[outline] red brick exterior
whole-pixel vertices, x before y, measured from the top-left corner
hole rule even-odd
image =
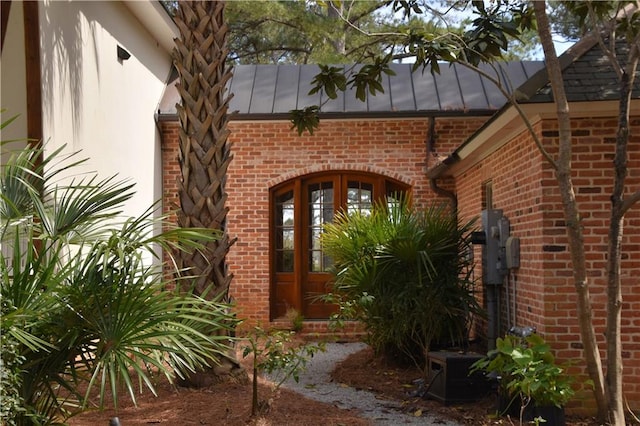
[[[239,238],[227,258],[234,277],[230,291],[237,304],[239,317],[248,319],[245,326],[258,323],[269,325],[269,189],[291,178],[323,170],[357,170],[380,174],[411,185],[415,206],[421,206],[438,197],[430,188],[425,172],[435,164],[433,156],[449,154],[485,122],[487,118],[436,118],[436,152],[427,153],[429,119],[377,120],[325,120],[313,136],[298,136],[286,121],[231,121],[232,162],[228,172],[228,229],[230,236]],[[490,155],[449,180],[439,181],[440,186],[456,191],[461,219],[476,218],[484,207],[483,186],[492,181],[494,208],[502,209],[511,222],[511,233],[521,239],[521,266],[510,275],[508,290],[516,289],[517,324],[534,326],[549,343],[560,360],[581,360],[582,356],[571,267],[558,191],[553,172],[526,133],[522,133]],[[616,127],[615,119],[585,118],[575,121],[574,183],[583,217],[597,333],[603,342],[606,300],[605,265],[612,174],[611,165]],[[625,222],[622,273],[624,302],[622,319],[625,396],[632,408],[640,408],[640,317],[635,313],[640,311],[640,210],[636,206],[628,212]],[[163,122],[164,205],[166,210],[177,203],[178,156],[177,123]],[[640,118],[634,117],[627,188],[640,188]],[[557,144],[555,120],[545,120],[535,124],[550,152]],[[325,322],[305,322],[305,330],[325,332]],[[582,392],[572,408],[590,407],[579,398],[590,398],[589,392]],[[580,361],[571,372],[583,375],[584,369]],[[503,329],[508,325],[506,316],[502,321]]]
[[[510,275],[509,289],[516,292],[517,325],[534,327],[551,345],[559,360],[582,360],[583,354],[577,318],[576,297],[572,279],[572,270],[558,188],[552,168],[545,162],[528,134],[523,133],[455,178],[461,217],[476,217],[483,207],[482,187],[487,181],[492,182],[494,208],[501,209],[510,220],[511,234],[521,239],[521,266]],[[605,262],[607,254],[608,230],[612,184],[612,163],[617,125],[615,119],[583,118],[573,120],[574,135],[573,176],[577,199],[582,215],[595,324],[601,347],[605,348],[606,288]],[[640,408],[640,285],[640,211],[636,206],[627,213],[624,226],[622,273],[623,301],[622,329],[624,373],[624,393],[631,407]],[[635,117],[631,131],[629,163],[628,192],[640,188],[640,118]],[[557,120],[546,120],[535,124],[549,153],[557,153]],[[593,404],[581,403],[580,399],[591,399],[590,391],[578,393],[573,409],[584,408],[592,412]],[[584,365],[580,361],[570,371],[577,375],[584,375]],[[504,317],[502,326],[508,325]]]
[[[419,206],[436,197],[430,189],[426,175],[428,158],[427,154],[428,118],[405,120],[324,120],[313,136],[306,135],[299,137],[288,121],[262,122],[234,121],[230,124],[233,159],[228,171],[228,230],[230,236],[239,238],[228,256],[230,270],[234,275],[231,294],[237,303],[240,317],[248,319],[247,325],[269,322],[269,189],[292,178],[319,171],[338,170],[364,171],[378,174],[398,180],[411,186],[414,202]],[[178,202],[176,181],[180,178],[178,160],[178,122],[163,122],[163,162],[164,172],[163,187],[165,211],[174,209]],[[453,144],[460,144],[484,122],[484,119],[440,119],[436,121],[436,131],[441,139]]]

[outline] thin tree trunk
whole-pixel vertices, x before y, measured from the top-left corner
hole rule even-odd
[[[258,387],[258,369],[254,366],[253,370],[252,389],[252,403],[251,414],[254,418],[258,414],[259,410]],[[254,352],[254,356],[256,356],[255,354]]]
[[[557,163],[556,176],[559,185],[565,219],[570,252],[572,262],[574,283],[578,299],[578,317],[582,341],[589,375],[594,384],[594,393],[598,410],[598,415],[601,419],[605,417],[608,411],[608,406],[601,359],[593,325],[593,317],[588,282],[586,272],[586,263],[584,241],[579,213],[571,176],[571,158],[572,154],[571,135],[571,126],[568,101],[565,93],[561,67],[554,48],[549,24],[546,13],[546,1],[534,1],[533,3],[540,37],[550,81],[557,110],[557,115],[559,130],[559,154]]]
[[[344,4],[341,2],[331,1],[327,3],[328,12],[327,10],[328,17],[335,22],[337,28],[343,28],[340,20],[344,10]],[[346,31],[339,31],[328,36],[331,44],[332,44],[335,51],[338,55],[346,55]]]
[[[638,55],[630,51],[627,65],[621,77],[618,128],[616,139],[616,149],[614,159],[614,184],[611,199],[611,215],[609,231],[609,238],[607,268],[607,292],[608,296],[607,313],[607,380],[609,403],[609,420],[615,425],[625,425],[622,385],[622,346],[620,333],[621,327],[621,318],[622,296],[620,276],[621,258],[621,248],[624,220],[624,200],[623,195],[627,173],[629,130],[629,117],[632,85],[637,67]]]

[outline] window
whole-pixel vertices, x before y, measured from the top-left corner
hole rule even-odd
[[[291,180],[272,189],[271,194],[272,215],[271,226],[271,318],[283,317],[288,309],[293,308],[299,311],[306,319],[327,319],[335,307],[319,300],[319,296],[326,293],[331,276],[329,272],[333,261],[323,250],[320,239],[324,224],[329,223],[333,220],[336,211],[343,209],[350,213],[355,212],[366,214],[371,211],[375,199],[409,190],[408,186],[397,181],[373,174],[347,172],[343,173],[325,173],[309,175]]]

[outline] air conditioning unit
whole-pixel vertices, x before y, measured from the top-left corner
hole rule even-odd
[[[476,401],[488,395],[491,390],[491,384],[483,372],[479,371],[469,375],[469,371],[473,363],[483,358],[480,354],[469,352],[464,353],[458,352],[436,351],[428,353],[428,386],[427,396],[446,405],[457,403]]]

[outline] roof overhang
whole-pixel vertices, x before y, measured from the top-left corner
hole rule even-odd
[[[398,112],[368,112],[364,113],[360,112],[346,113],[319,113],[320,122],[327,120],[339,120],[343,121],[350,120],[387,120],[410,119],[436,117],[457,118],[480,117],[489,117],[495,114],[495,110],[476,110],[472,111],[420,111]],[[287,121],[291,121],[291,113],[257,114],[241,114],[233,111],[229,116],[229,121],[256,122],[261,122],[268,121],[272,122]],[[177,113],[161,113],[157,115],[158,122],[165,122],[178,121],[179,118]]]
[[[131,0],[123,2],[125,5],[167,52],[171,52],[174,46],[174,39],[180,34],[177,27],[168,13],[159,1],[153,0],[148,1]]]
[[[455,177],[465,172],[486,158],[523,132],[528,131],[523,119],[513,106],[510,106],[498,114],[443,161],[430,169],[427,176],[433,179],[443,177]],[[619,102],[615,99],[610,101],[588,102],[581,102],[571,103],[569,107],[571,118],[594,117],[612,117],[617,118]],[[557,119],[557,111],[554,103],[521,104],[522,111],[533,126],[541,120],[552,119]],[[640,111],[640,99],[632,99],[629,111]]]

